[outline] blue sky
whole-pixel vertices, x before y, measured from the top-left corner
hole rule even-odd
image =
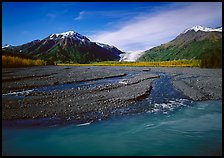
[[[171,3],[165,2],[95,2],[12,2],[2,2],[2,45],[8,44],[15,45],[19,45],[38,39],[42,39],[54,33],[59,33],[73,30],[91,39],[89,40],[110,44],[115,46],[124,51],[135,52],[148,49],[166,42],[170,41],[186,29],[198,25],[209,27],[222,27],[222,2],[175,2]]]

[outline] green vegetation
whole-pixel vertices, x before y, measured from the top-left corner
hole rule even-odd
[[[222,68],[222,39],[216,39],[214,40],[209,40],[195,41],[178,45],[173,42],[161,45],[152,49],[148,51],[141,57],[135,62],[104,61],[102,61],[102,54],[92,53],[89,49],[82,50],[86,54],[81,54],[79,50],[74,47],[68,50],[66,48],[64,49],[60,46],[55,47],[47,53],[22,53],[8,52],[2,51],[2,67],[16,67],[38,65],[58,65],[81,66],[155,66],[178,67],[190,67],[213,68]],[[107,56],[103,60],[108,60]]]
[[[21,46],[17,46],[12,48],[2,49],[7,53],[11,53],[19,55],[22,55],[27,58],[37,60],[35,59],[40,59],[45,61],[49,64],[60,63],[77,63],[81,64],[100,61],[117,60],[119,60],[119,58],[116,54],[116,53],[109,49],[102,48],[93,43],[89,43],[88,45],[78,44],[77,41],[73,41],[72,43],[68,44],[70,42],[63,44],[55,44],[54,42],[50,41],[46,41],[44,42],[33,42],[25,44]]]
[[[138,59],[138,61],[165,61],[183,59],[197,59],[195,60],[201,59],[202,54],[207,50],[216,49],[220,49],[220,48],[222,45],[222,39],[214,41],[205,40],[201,41],[196,41],[189,43],[185,45],[171,45],[173,44],[167,45],[162,45],[154,48],[146,52],[143,56]]]
[[[74,62],[83,61],[83,59],[81,59],[81,56],[78,50],[74,49],[66,50],[68,49],[62,49],[62,47],[58,45],[58,46],[55,47],[50,50],[49,51],[49,52],[41,54],[36,53],[36,55],[37,57],[42,59],[48,61],[49,64],[58,63],[69,63]]]
[[[192,40],[191,42],[187,43],[182,43],[178,41],[173,41],[151,49],[147,51],[144,55],[139,58],[138,61],[142,62],[148,61],[153,62],[151,61],[156,61],[160,62],[165,61],[171,61],[180,59],[181,61],[182,59],[191,60],[189,59],[201,60],[200,67],[205,68],[221,68],[222,66],[222,39],[212,38],[208,39],[199,41]]]
[[[76,63],[70,64],[58,64],[56,65],[63,66],[137,66],[141,67],[154,66],[158,66],[175,67],[199,67],[201,62],[200,60],[174,60],[172,61],[153,62],[127,62],[109,61],[99,62],[95,62],[88,64],[80,64]]]
[[[75,46],[68,47],[62,48],[62,46],[58,45],[54,47],[47,52],[45,53],[38,53],[39,50],[37,50],[37,52],[33,54],[33,58],[37,59],[41,59],[47,61],[49,65],[50,64],[59,63],[57,64],[64,63],[68,64],[75,63],[82,64],[86,64],[90,63],[94,61],[99,61],[108,60],[113,57],[107,57],[106,54],[98,53],[96,53],[92,50],[90,48],[80,47],[79,48]]]

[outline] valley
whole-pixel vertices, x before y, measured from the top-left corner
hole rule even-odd
[[[216,29],[199,26],[194,26],[193,28],[187,29],[181,33],[174,39],[167,43],[152,48],[143,52],[137,52],[139,53],[131,63],[128,56],[132,57],[130,52],[125,52],[120,50],[114,46],[97,42],[90,41],[88,38],[76,32],[72,31],[48,35],[49,36],[41,40],[35,40],[25,44],[17,46],[7,45],[2,47],[2,51],[4,56],[3,67],[13,67],[30,65],[31,66],[36,64],[27,64],[20,61],[25,60],[37,60],[42,61],[40,65],[73,65],[80,65],[84,64],[89,65],[101,65],[106,66],[121,65],[126,65],[130,66],[135,62],[139,62],[135,66],[186,66],[196,66],[206,68],[222,68],[222,27]],[[18,61],[12,57],[19,58],[23,58]],[[129,61],[129,64],[125,63],[125,62]],[[11,58],[13,59],[6,59]]]
[[[2,2],[2,156],[9,156],[222,156],[222,151],[222,2],[118,2],[28,2]]]
[[[161,85],[166,85],[167,82],[172,82],[168,86],[173,87],[181,93],[183,97],[194,101],[205,100],[218,100],[222,99],[222,84],[221,71],[222,61],[221,57],[222,43],[222,27],[216,29],[199,26],[195,26],[181,33],[173,40],[169,42],[145,51],[136,61],[132,62],[125,61],[124,57],[125,53],[114,46],[102,43],[90,41],[87,37],[73,31],[52,34],[41,40],[35,40],[25,44],[17,46],[7,45],[2,47],[3,54],[2,55],[3,64],[2,75],[2,88],[3,120],[33,120],[45,118],[55,118],[59,120],[63,120],[72,121],[76,123],[90,122],[111,117],[113,111],[121,111],[118,109],[128,108],[132,105],[149,97],[153,88],[158,88],[152,85],[158,80],[162,82]],[[162,93],[166,92],[165,87],[160,89]],[[219,68],[217,69],[206,69],[208,68]]]

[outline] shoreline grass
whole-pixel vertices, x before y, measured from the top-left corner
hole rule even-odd
[[[171,61],[165,61],[147,62],[129,62],[121,61],[123,62],[115,61],[111,61],[95,62],[86,64],[72,63],[68,63],[70,64],[62,63],[56,65],[61,66],[126,66],[143,67],[148,67],[146,66],[155,67],[200,67],[201,61],[202,60],[175,60]]]
[[[46,62],[42,60],[39,59],[37,60],[28,59],[15,56],[12,56],[2,55],[2,67],[8,67],[6,68],[17,67],[22,67],[35,66],[39,66],[46,65]]]

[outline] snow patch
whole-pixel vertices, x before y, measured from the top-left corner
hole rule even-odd
[[[7,48],[12,46],[7,44],[3,46],[1,47],[3,48]]]
[[[222,27],[214,29],[212,28],[200,26],[195,26],[189,29],[187,29],[182,33],[184,34],[189,31],[193,31],[192,30],[196,32],[200,31],[209,32],[215,31],[218,32],[222,32]]]
[[[108,49],[109,48],[114,48],[114,46],[109,45],[97,42],[94,42],[101,47]]]
[[[51,39],[57,40],[59,38],[63,38],[61,39],[68,38],[74,38],[84,42],[85,41],[91,41],[89,39],[82,35],[76,32],[72,31],[69,31],[65,32],[57,34],[53,34],[48,37]]]

